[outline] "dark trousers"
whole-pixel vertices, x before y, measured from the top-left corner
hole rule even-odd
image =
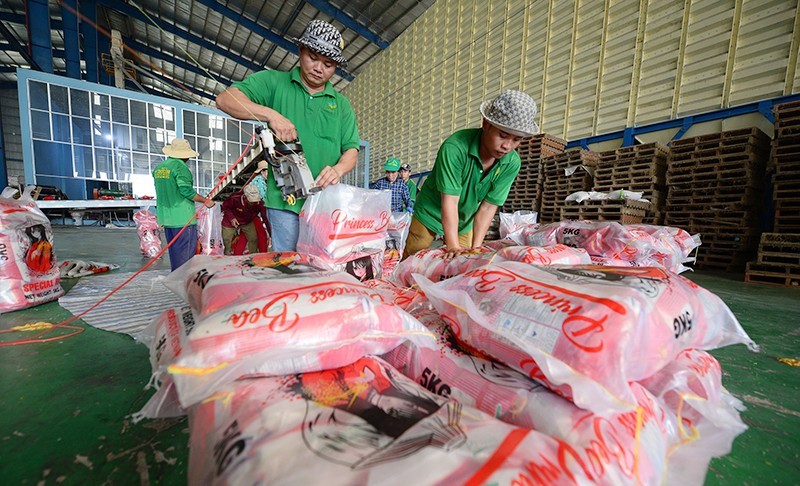
[[[168,251],[170,260],[171,270],[173,271],[178,268],[192,258],[196,253],[198,238],[197,227],[195,223],[186,227],[186,229],[176,241],[169,247]],[[167,244],[180,232],[181,228],[164,227]]]

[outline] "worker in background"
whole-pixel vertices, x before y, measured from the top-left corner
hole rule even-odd
[[[179,138],[174,140],[161,150],[168,157],[153,170],[156,198],[157,218],[159,225],[164,227],[165,237],[168,243],[187,225],[180,237],[172,243],[168,250],[171,268],[173,271],[190,259],[196,252],[198,237],[195,215],[195,202],[204,203],[207,208],[214,208],[214,201],[206,198],[197,193],[194,188],[192,175],[186,164],[189,158],[196,157],[199,153],[194,151],[186,139]]]
[[[412,204],[416,201],[417,190],[417,186],[415,182],[410,179],[411,171],[411,166],[407,163],[403,163],[400,168],[400,175],[404,183],[407,185]]]
[[[347,61],[342,54],[344,42],[340,33],[333,25],[321,20],[313,20],[308,25],[300,38],[294,40],[299,48],[299,66],[288,72],[266,70],[252,74],[220,94],[216,99],[217,107],[237,119],[266,121],[279,142],[288,143],[299,138],[306,160],[317,185],[324,188],[330,184],[335,184],[355,167],[360,142],[354,112],[348,99],[336,91],[330,81],[338,66],[345,66]],[[299,214],[304,201],[291,205],[284,201],[271,171],[267,171],[267,180],[265,200],[272,232],[273,251],[295,251],[299,234]]]
[[[237,231],[243,233],[247,239],[247,247],[249,254],[258,253],[258,236],[255,225],[267,220],[266,210],[257,187],[251,184],[246,184],[242,191],[235,192],[222,203],[222,235],[225,255],[233,255],[233,239]],[[262,220],[257,220],[260,214]]]
[[[437,234],[443,235],[448,259],[482,245],[487,231],[498,207],[506,201],[510,188],[520,169],[521,159],[515,150],[523,139],[535,135],[539,130],[535,120],[537,109],[534,100],[528,95],[520,91],[508,90],[496,98],[482,102],[480,109],[483,118],[481,128],[459,130],[448,137],[440,146],[434,166],[416,200],[415,209],[404,253],[404,257],[429,246]]]
[[[401,167],[401,163],[399,159],[390,156],[385,163],[385,177],[381,178],[370,185],[370,189],[385,190],[392,190],[391,203],[392,212],[409,212],[413,213],[413,204],[409,192],[408,187],[403,180],[399,178],[398,172]]]

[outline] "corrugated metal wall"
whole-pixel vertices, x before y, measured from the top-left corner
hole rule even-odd
[[[372,180],[382,175],[383,159],[395,155],[414,166],[414,173],[431,167],[441,141],[457,129],[480,125],[480,102],[506,89],[523,89],[540,104],[539,122],[545,132],[570,140],[800,92],[800,72],[796,69],[800,37],[800,20],[797,0],[537,0],[439,0],[344,90],[356,108],[361,137],[371,143]]]

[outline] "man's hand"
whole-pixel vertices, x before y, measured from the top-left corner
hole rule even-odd
[[[338,170],[331,166],[325,166],[321,171],[315,181],[317,185],[323,189],[329,185],[334,184],[338,184],[340,181],[340,176]]]
[[[211,199],[207,199],[204,201],[204,205],[208,208],[213,208],[215,204],[215,202]]]
[[[456,246],[452,247],[445,247],[445,254],[443,258],[446,260],[450,260],[458,256],[474,252],[470,249],[461,248],[460,246]]]
[[[279,141],[285,143],[291,142],[297,139],[297,133],[295,125],[289,120],[281,114],[274,112],[269,120],[269,126]]]
[[[234,217],[231,221],[231,225],[232,224],[234,228],[238,228],[239,227],[239,223],[237,219],[235,218]]]

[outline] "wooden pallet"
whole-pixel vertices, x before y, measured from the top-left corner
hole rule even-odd
[[[794,268],[788,268],[782,265],[768,264],[753,262],[748,262],[746,266],[745,281],[752,283],[757,283],[800,288],[800,269]]]
[[[651,207],[650,203],[641,201],[627,200],[588,200],[581,203],[570,202],[566,202],[561,209],[561,220],[579,220],[612,221],[620,222],[624,224],[638,224],[642,223]]]

